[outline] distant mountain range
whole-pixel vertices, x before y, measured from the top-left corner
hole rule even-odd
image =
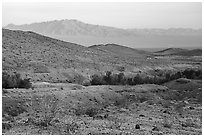
[[[98,25],[87,24],[77,20],[56,20],[54,21],[42,22],[22,25],[18,25],[10,24],[4,27],[4,28],[12,30],[17,30],[32,31],[37,33],[69,42],[80,44],[86,46],[101,44],[115,43],[115,44],[128,46],[134,48],[149,48],[153,47],[157,48],[178,47],[202,47],[202,30],[176,28],[168,29],[124,29],[104,26]]]

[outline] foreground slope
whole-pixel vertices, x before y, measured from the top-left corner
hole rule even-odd
[[[34,89],[15,89],[3,90],[2,100],[3,100],[2,108],[3,134],[10,135],[37,135],[65,135],[69,134],[76,135],[140,135],[165,135],[169,134],[174,135],[198,135],[202,134],[202,104],[196,101],[189,101],[195,98],[188,95],[189,96],[184,96],[182,100],[177,97],[179,95],[186,95],[178,91],[172,90],[164,86],[151,84],[147,84],[132,86],[93,86],[85,87],[77,84],[59,83],[36,83]],[[172,92],[177,93],[176,95],[171,94]],[[202,86],[200,82],[198,86]],[[201,91],[196,92],[201,94]]]

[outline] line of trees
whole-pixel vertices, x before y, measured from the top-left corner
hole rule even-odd
[[[162,76],[157,76],[151,77],[149,76],[143,77],[138,74],[134,76],[130,77],[124,75],[124,73],[114,74],[111,73],[113,72],[107,71],[105,75],[101,75],[95,74],[91,76],[91,82],[90,80],[91,85],[129,85],[146,84],[159,84],[159,85],[169,81],[174,80],[180,78],[197,79],[202,79],[202,70],[198,69],[199,70],[189,69],[185,69],[187,70],[177,72],[175,73],[170,73],[168,72],[166,73]]]

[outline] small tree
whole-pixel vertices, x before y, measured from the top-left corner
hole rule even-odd
[[[118,76],[118,82],[119,84],[123,84],[124,86],[124,73],[119,73]]]
[[[138,73],[134,78],[134,83],[137,84],[142,84],[143,81],[140,75]]]
[[[107,71],[105,76],[103,78],[107,85],[108,83],[108,85],[111,84],[112,84],[111,74],[113,74],[109,71]]]

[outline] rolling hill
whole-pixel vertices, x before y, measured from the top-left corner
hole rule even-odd
[[[185,56],[202,56],[202,49],[193,49],[195,50],[183,51],[176,53],[176,55]]]
[[[119,45],[123,45],[134,48],[146,48],[153,47],[157,48],[166,47],[201,47],[202,43],[202,30],[186,29],[179,28],[165,29],[124,29],[98,25],[87,24],[77,20],[69,20],[58,20],[43,22],[28,24],[22,25],[18,25],[10,24],[4,27],[5,29],[18,30],[32,31],[43,35],[69,42],[77,43],[85,46],[89,46],[99,44],[103,44],[114,43]]]
[[[106,45],[100,44],[102,45],[95,45],[88,47],[91,49],[100,50],[106,52],[110,52],[116,55],[125,57],[129,56],[127,57],[135,57],[139,58],[144,57],[151,56],[151,54],[152,53],[141,50],[131,48],[120,45],[114,44],[104,44]]]
[[[72,75],[77,75],[79,74],[87,77],[94,73],[107,71],[108,70],[118,70],[121,66],[125,67],[128,72],[133,68],[135,68],[137,64],[141,64],[144,60],[148,53],[144,54],[133,49],[135,51],[134,54],[127,56],[125,54],[132,50],[130,48],[126,48],[122,46],[124,53],[116,54],[112,51],[108,52],[97,49],[85,47],[80,45],[55,39],[48,37],[29,31],[15,31],[6,29],[2,29],[2,56],[3,70],[18,71],[23,73],[27,73],[34,79],[39,81],[43,80],[48,81],[56,81],[60,79],[68,79],[72,77]],[[115,45],[115,49],[120,50],[120,47]],[[128,51],[124,51],[125,48]]]
[[[156,55],[170,55],[185,56],[202,56],[202,49],[195,49],[191,50],[176,48],[167,48],[169,49],[165,49],[160,51],[154,52]]]
[[[169,55],[174,54],[179,52],[188,51],[186,49],[176,48],[168,48],[160,51],[154,52],[161,55]]]

